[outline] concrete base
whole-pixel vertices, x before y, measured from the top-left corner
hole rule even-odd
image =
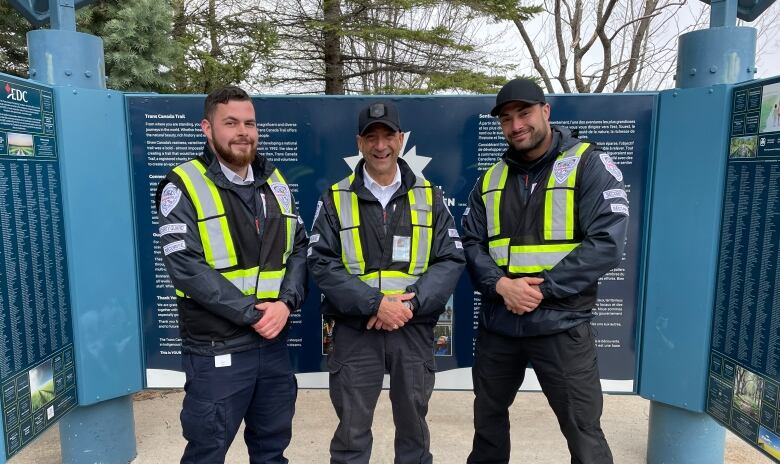
[[[647,464],[708,464],[724,462],[725,429],[707,415],[703,413],[695,413],[662,403],[651,401],[650,405],[647,456]]]
[[[132,394],[88,406],[79,407],[67,414],[59,423],[62,464],[91,464],[95,463],[112,464],[127,464],[137,456],[134,425],[133,404]]]

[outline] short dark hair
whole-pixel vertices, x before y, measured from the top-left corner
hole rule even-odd
[[[218,104],[226,104],[230,101],[251,101],[250,96],[240,87],[229,85],[214,90],[207,95],[204,106],[204,118],[210,121],[215,111]]]

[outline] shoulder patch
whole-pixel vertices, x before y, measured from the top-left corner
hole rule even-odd
[[[614,162],[610,156],[606,153],[601,153],[600,158],[602,162],[607,170],[614,178],[620,182],[624,181],[623,180],[623,175],[621,171]]]
[[[566,181],[572,172],[577,166],[581,157],[575,156],[565,158],[556,160],[553,166],[553,175],[557,183],[560,184]]]
[[[172,253],[186,249],[186,244],[184,240],[178,240],[180,241],[173,242],[163,247],[164,255],[168,255]]]
[[[187,225],[183,223],[172,223],[170,224],[163,225],[159,227],[159,236],[163,236],[168,234],[179,233],[187,233]]]
[[[623,189],[611,189],[603,191],[603,198],[607,200],[616,198],[620,198],[624,199],[628,201],[626,191]]]
[[[168,183],[164,188],[161,194],[160,205],[160,212],[165,218],[173,210],[180,200],[182,192],[177,186],[172,183]]]
[[[614,204],[610,204],[611,210],[611,211],[615,213],[619,213],[623,214],[627,216],[629,215],[629,207],[625,205],[613,203]]]

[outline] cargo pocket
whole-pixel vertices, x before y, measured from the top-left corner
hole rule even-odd
[[[224,413],[221,413],[224,408],[222,404],[197,399],[190,395],[185,395],[182,410],[180,416],[184,438],[189,441],[201,444],[210,444],[216,441],[221,447],[224,442]]]

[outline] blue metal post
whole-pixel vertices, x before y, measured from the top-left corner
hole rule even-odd
[[[50,85],[92,89],[106,89],[102,40],[94,36],[76,32],[74,0],[50,0],[50,15],[52,29],[31,31],[28,36],[30,79]],[[63,418],[60,423],[62,462],[66,464],[90,464],[94,462],[124,464],[134,459],[137,454],[135,436],[132,397],[127,392],[136,391],[138,387],[126,389],[124,395],[86,406],[80,406]],[[81,319],[79,314],[87,312],[96,304],[76,288],[71,289],[74,325]],[[98,263],[80,263],[76,258],[71,266],[71,275],[91,269],[91,272],[100,272]],[[88,340],[79,340],[74,326],[74,343],[77,361]],[[81,391],[79,397],[80,404],[91,404],[95,399],[83,400]],[[63,154],[64,159],[71,155],[66,150]],[[67,175],[64,175],[64,185],[68,183]],[[71,287],[79,286],[72,281]]]
[[[648,437],[647,464],[700,463],[723,462],[725,439],[725,430],[703,411],[703,399],[705,394],[712,312],[711,304],[699,309],[699,313],[694,314],[696,303],[686,305],[684,296],[674,301],[661,295],[648,305],[648,317],[653,317],[655,321],[679,321],[680,315],[688,313],[687,318],[699,318],[700,324],[674,328],[657,327],[658,334],[686,331],[686,337],[666,338],[655,347],[656,351],[649,356],[646,375],[668,374],[666,380],[642,381],[653,386],[639,393],[651,399]],[[711,28],[681,35],[679,42],[676,82],[679,89],[696,89],[721,84],[731,84],[751,80],[756,72],[755,63],[756,30],[748,27],[736,27],[738,0],[711,0]],[[669,291],[673,295],[680,295],[676,290],[681,288],[700,303],[711,302],[714,291],[714,276],[704,279],[672,272],[675,276],[671,283],[661,278],[655,279],[657,288],[651,289],[648,282],[648,291]],[[685,263],[678,263],[669,250],[674,247],[674,239],[665,243],[657,240],[654,260],[656,268],[647,272],[664,273],[685,267]],[[679,404],[679,395],[668,393],[682,380],[675,374],[688,372],[685,382],[698,400]],[[715,210],[710,192],[686,192],[697,198],[688,198],[688,202],[698,203],[698,209]],[[712,270],[717,254],[715,247],[703,247],[695,253],[701,256],[703,270]],[[692,153],[685,143],[678,143],[679,152],[668,155],[679,160]],[[707,163],[723,163],[720,155],[724,150],[709,152]],[[705,101],[702,97],[688,93],[684,96]],[[678,199],[677,209],[686,207]],[[676,235],[685,235],[686,230],[678,230]],[[719,167],[713,165],[711,171],[719,171]],[[722,111],[727,111],[728,105],[724,103]],[[662,104],[660,117],[665,117]],[[697,137],[692,130],[688,137]],[[719,217],[709,221],[719,223]],[[697,150],[706,150],[701,144]],[[658,385],[665,382],[671,385]]]

